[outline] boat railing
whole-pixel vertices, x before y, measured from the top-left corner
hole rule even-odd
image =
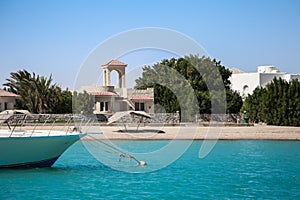
[[[23,131],[27,133],[30,133],[30,137],[39,131],[43,130],[44,132],[46,131],[49,137],[53,131],[60,131],[65,132],[66,135],[71,134],[78,133],[82,133],[82,129],[88,127],[97,121],[97,118],[93,116],[89,116],[73,114],[14,114],[6,117],[5,115],[0,116],[0,125],[1,129],[4,127],[8,127],[10,133],[9,137],[11,137],[17,132],[19,133]]]

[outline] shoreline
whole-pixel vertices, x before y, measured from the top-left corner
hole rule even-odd
[[[259,140],[300,141],[300,127],[273,126],[269,126],[257,125],[249,127],[245,126],[236,126],[238,127],[227,126],[219,127],[221,126],[211,127],[196,126],[190,125],[192,126],[177,126],[155,127],[151,126],[147,127],[140,127],[138,132],[136,132],[136,128],[129,127],[126,132],[122,126],[112,126],[90,127],[86,132],[102,132],[102,134],[89,134],[81,140]],[[165,133],[158,133],[159,130]],[[122,129],[122,132],[118,131]]]
[[[183,124],[175,126],[164,126],[162,125],[140,126],[136,132],[137,126],[126,126],[127,132],[124,126],[115,124],[112,126],[93,124],[92,126],[82,127],[82,132],[87,132],[88,134],[81,140],[259,140],[300,141],[300,127],[274,126],[260,125],[256,124],[253,126],[204,126],[192,124]],[[75,125],[66,127],[58,124],[52,127],[47,125],[45,126],[39,126],[35,128],[40,130],[47,129],[62,131],[72,130]],[[33,127],[28,125],[21,128],[30,130]]]

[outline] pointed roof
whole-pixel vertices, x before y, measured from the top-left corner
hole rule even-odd
[[[7,90],[0,89],[0,97],[18,97],[20,96],[11,92],[5,91]]]
[[[117,60],[112,60],[107,63],[105,64],[102,64],[102,66],[125,66],[126,68],[127,64]]]

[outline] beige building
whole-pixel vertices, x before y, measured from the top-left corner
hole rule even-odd
[[[127,64],[124,63],[117,60],[111,60],[111,61],[101,66],[103,70],[103,86],[82,86],[79,91],[80,92],[85,91],[93,96],[95,101],[94,114],[112,114],[119,111],[126,111],[131,110],[144,111],[148,113],[154,113],[154,92],[153,88],[148,88],[145,90],[138,90],[131,88],[126,88],[126,70]],[[118,87],[112,86],[111,83],[111,72],[115,70],[118,74]]]
[[[16,103],[16,99],[20,96],[15,94],[2,89],[0,89],[0,112],[4,111],[5,110],[11,110],[15,109]]]

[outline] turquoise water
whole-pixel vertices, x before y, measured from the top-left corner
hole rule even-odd
[[[195,141],[184,155],[174,163],[160,170],[149,173],[142,173],[136,174],[117,171],[103,165],[93,158],[85,149],[80,141],[67,150],[52,168],[12,170],[0,170],[0,199],[128,199],[246,199],[250,198],[269,199],[300,199],[300,141],[219,141],[211,153],[205,159],[199,159],[198,154],[202,141]],[[120,146],[136,149],[141,148],[146,152],[147,148],[152,148],[164,146],[169,141],[135,141],[125,142],[119,141]],[[132,162],[130,167],[138,167]],[[130,161],[123,166],[129,167]]]

